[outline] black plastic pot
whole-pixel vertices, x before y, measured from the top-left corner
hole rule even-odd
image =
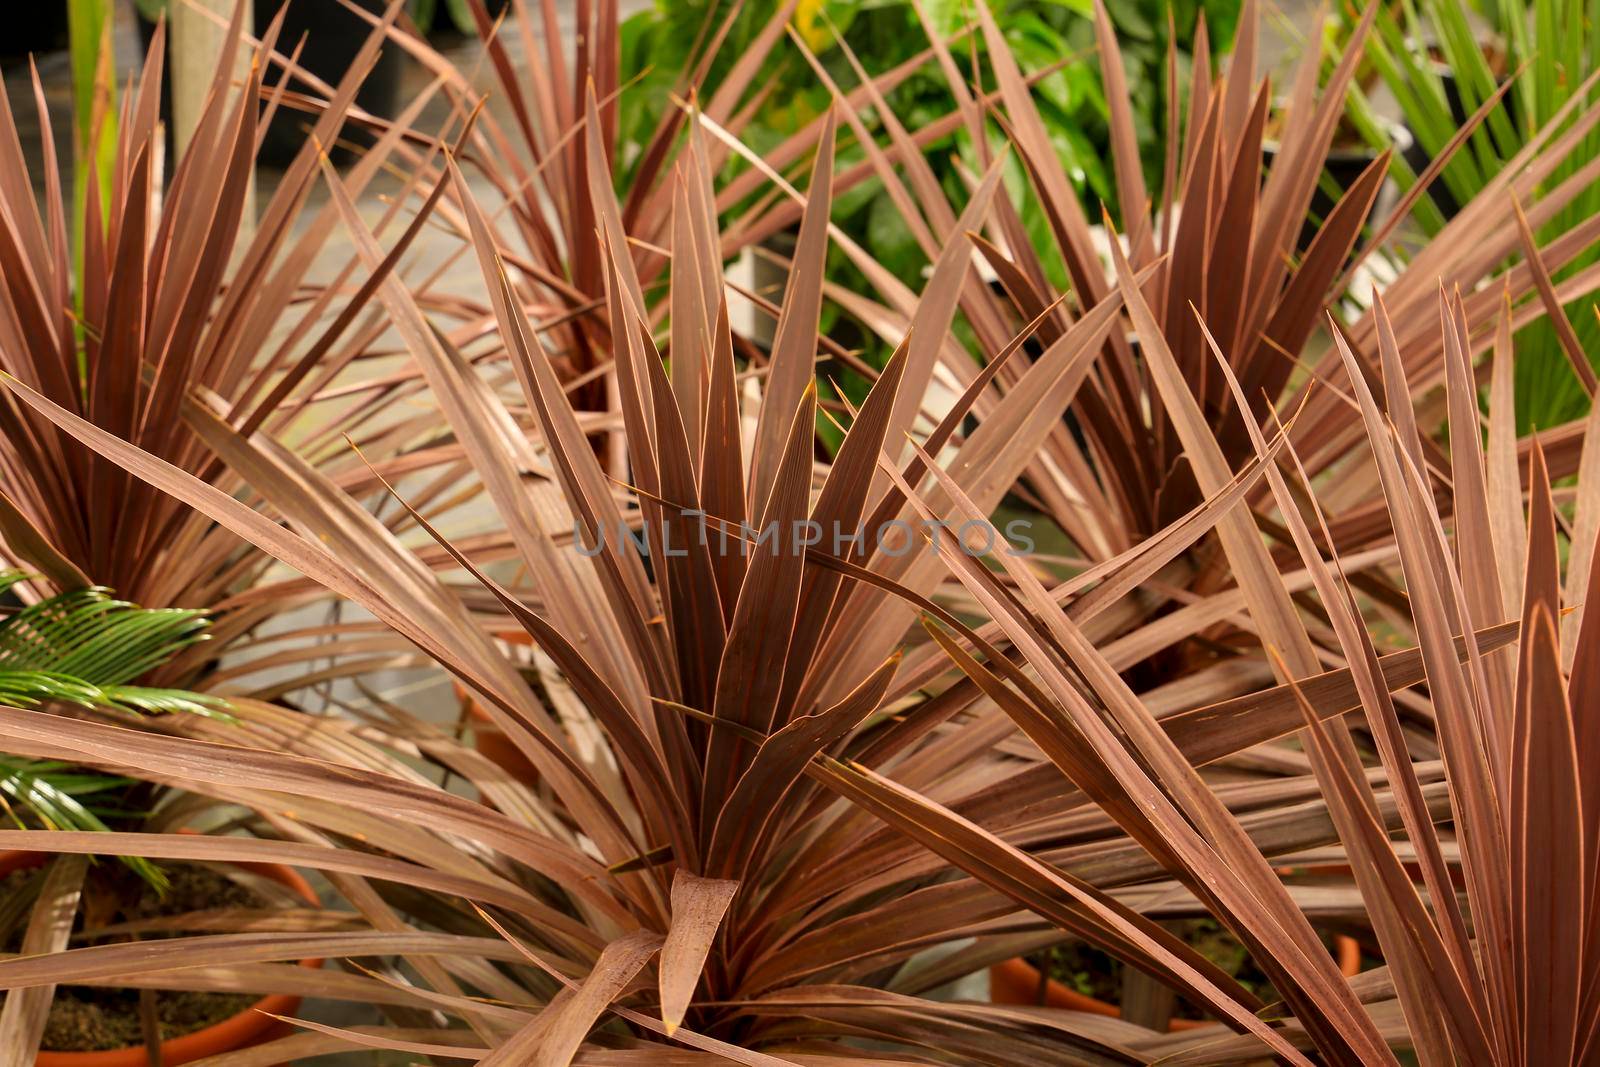
[[[372,31],[372,25],[343,6],[338,0],[255,0],[256,33],[266,30],[281,7],[287,6],[278,50],[288,55],[303,35],[306,41],[298,65],[331,86],[339,84]],[[403,57],[399,47],[386,43],[377,62],[357,93],[356,105],[377,117],[392,118],[398,113]],[[317,116],[286,105],[280,106],[265,135],[258,163],[270,166],[286,166],[300,150]],[[161,113],[169,129],[168,154],[172,158],[170,79],[163,78]],[[353,144],[370,144],[371,134],[347,122],[340,139]],[[353,0],[357,5],[378,15],[387,7],[384,0]],[[262,77],[265,85],[274,86],[281,80],[282,71],[270,65]],[[140,19],[140,33],[144,47],[148,49],[155,25]],[[336,160],[349,154],[341,148],[334,153]],[[292,81],[290,88],[306,88]]]
[[[66,48],[68,41],[68,20],[66,0],[38,0],[38,2],[16,4],[5,12],[5,32],[0,35],[0,62],[23,61],[30,54],[49,52]]]
[[[279,50],[289,52],[304,34],[306,39],[299,65],[330,85],[336,85],[346,73],[373,29],[370,24],[336,0],[256,0],[255,14],[258,32],[267,28],[279,7],[287,6]],[[377,117],[392,118],[398,113],[403,52],[396,46],[386,43],[377,62],[357,93],[356,104]],[[272,165],[285,166],[299,151],[316,116],[289,107],[279,107],[264,140],[260,161]],[[370,144],[370,134],[347,123],[341,137],[356,144]],[[384,0],[353,0],[359,7],[379,15],[388,7]],[[270,67],[263,81],[268,85],[276,85],[282,73]]]
[[[1326,171],[1341,192],[1348,190],[1377,158],[1379,153],[1365,144],[1346,146],[1335,145],[1326,156]],[[1322,224],[1337,205],[1338,198],[1330,195],[1319,180],[1297,240],[1296,251],[1303,255],[1317,235]],[[1403,154],[1415,146],[1415,139],[1404,126],[1395,126],[1392,132],[1395,149]],[[1263,146],[1263,163],[1269,169],[1273,164],[1277,150],[1277,145],[1269,143]],[[1374,215],[1382,207],[1380,191],[1379,201],[1374,204]]]

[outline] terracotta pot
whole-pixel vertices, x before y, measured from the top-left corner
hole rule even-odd
[[[246,1048],[283,1035],[290,1028],[270,1016],[291,1016],[299,1009],[301,997],[287,994],[276,994],[263,997],[250,1007],[215,1024],[189,1034],[161,1042],[162,1063],[169,1067]],[[144,1046],[98,1051],[40,1051],[35,1062],[36,1067],[146,1067],[148,1060]],[[311,885],[293,868],[274,863],[242,862],[232,865],[280,884],[316,908],[322,905]],[[15,871],[43,866],[51,856],[49,852],[25,851],[0,852],[0,878]],[[302,967],[321,968],[323,961],[318,958],[299,961]]]
[[[476,747],[479,752],[518,781],[528,785],[537,779],[537,771],[523,754],[494,723],[490,715],[479,703],[475,695],[458,681],[453,686],[456,697],[464,709],[465,718],[470,719],[474,725],[473,731]],[[494,635],[500,640],[508,644],[526,647],[533,647],[532,637],[525,632],[518,630]]]
[[[1019,956],[990,967],[990,999],[993,1004],[1032,1006],[1038,1003],[1038,993],[1041,976],[1039,970]],[[1052,979],[1045,981],[1044,1006],[1120,1018],[1120,1007],[1077,992]],[[1341,934],[1335,941],[1339,968],[1347,978],[1359,974],[1361,967],[1361,953],[1359,942]],[[1183,1031],[1216,1024],[1214,1020],[1205,1020],[1174,1018],[1169,1021],[1168,1031]]]

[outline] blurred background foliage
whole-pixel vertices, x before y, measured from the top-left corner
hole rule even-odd
[[[1102,202],[1116,210],[1105,103],[1094,45],[1091,3],[1086,0],[988,0],[1024,72],[1031,74],[1061,65],[1037,84],[1040,105],[1062,162],[1075,181],[1092,218]],[[657,127],[681,71],[691,66],[707,19],[720,20],[734,8],[733,0],[662,0],[624,22],[622,35],[624,79],[635,79],[621,129],[625,165],[634,163],[644,138]],[[916,8],[906,0],[801,0],[792,19],[796,29],[843,91],[858,84],[839,40],[852,50],[869,73],[882,74],[926,48]],[[1165,67],[1169,13],[1179,46],[1180,91],[1187,85],[1190,53],[1202,5],[1193,0],[1110,0],[1107,5],[1121,42],[1147,176],[1153,195],[1159,192],[1162,152],[1157,117],[1165,113]],[[758,152],[773,148],[827,109],[831,95],[794,48],[779,48],[757,81],[773,87],[747,134],[746,141]],[[926,260],[877,181],[842,194],[833,217],[907,283],[916,280]],[[907,129],[917,129],[955,110],[955,101],[935,64],[930,63],[886,96]],[[971,0],[924,0],[923,7],[934,29],[947,39],[962,38],[952,51],[969,66],[974,48],[982,59],[982,42],[962,32],[972,22]],[[747,2],[706,83],[713,91],[735,58],[779,7],[777,0]],[[972,168],[972,147],[961,133],[932,146],[929,154],[950,191],[960,193],[959,159]],[[1214,56],[1225,50],[1234,33],[1240,0],[1221,0],[1204,6]],[[859,146],[840,145],[842,166],[864,158]],[[1027,220],[1041,237],[1045,228],[1041,218]]]
[[[1098,218],[1102,203],[1120,218],[1112,172],[1108,122],[1089,0],[987,0],[1025,75],[1050,71],[1036,83],[1036,98],[1065,170],[1074,180],[1089,218]],[[1106,0],[1121,46],[1148,187],[1153,198],[1161,194],[1169,30],[1176,39],[1180,98],[1186,98],[1198,21],[1204,16],[1213,60],[1229,51],[1236,27],[1241,0],[1215,0],[1202,6],[1197,0]],[[691,69],[712,25],[719,25],[735,8],[734,0],[661,0],[623,22],[621,37],[626,106],[620,110],[618,185],[626,188],[648,138],[673,102],[682,70]],[[801,0],[790,22],[842,92],[859,85],[845,48],[874,76],[924,52],[928,38],[911,0]],[[769,152],[826,110],[832,95],[796,47],[777,47],[755,83],[772,88],[742,139],[757,153]],[[880,182],[872,179],[837,196],[832,220],[905,283],[920,291],[928,261]],[[904,127],[915,131],[955,110],[956,102],[936,63],[931,61],[885,96]],[[921,0],[922,9],[972,81],[974,58],[985,90],[994,89],[980,35],[963,32],[973,23],[972,0]],[[1064,288],[1069,284],[1046,219],[1014,156],[1006,179],[1053,284]],[[953,202],[962,202],[969,179],[983,169],[964,129],[928,146],[926,155]],[[781,5],[777,0],[747,0],[709,73],[703,92],[709,95]],[[849,321],[830,301],[824,312],[823,330],[880,366],[888,354],[887,346]],[[829,280],[865,292],[866,280],[836,244],[830,251]],[[842,124],[838,166],[843,169],[865,158]],[[867,383],[839,367],[845,392],[859,399]],[[991,123],[993,148],[1002,147],[1005,133]],[[869,129],[879,129],[875,116],[864,115]]]
[[[1460,208],[1482,192],[1531,139],[1559,116],[1578,91],[1587,94],[1564,120],[1563,129],[1597,101],[1595,88],[1584,88],[1600,53],[1600,7],[1577,0],[1390,0],[1365,46],[1369,75],[1351,100],[1351,119],[1373,145],[1381,147],[1387,134],[1374,119],[1373,99],[1380,90],[1392,99],[1415,143],[1394,159],[1393,176],[1402,190],[1409,189],[1419,174],[1499,88],[1506,93],[1443,170],[1412,218],[1424,237],[1432,238]],[[1587,394],[1571,368],[1552,321],[1542,318],[1521,330],[1517,338],[1516,389],[1519,432],[1551,427],[1582,415],[1590,405]],[[1536,233],[1543,242],[1600,213],[1600,183],[1591,183]],[[1542,184],[1548,190],[1573,177],[1600,155],[1600,133],[1590,132]],[[1565,309],[1574,332],[1591,364],[1600,350],[1600,326],[1588,305],[1577,303]],[[1591,247],[1552,276],[1556,285],[1600,260],[1600,247]]]

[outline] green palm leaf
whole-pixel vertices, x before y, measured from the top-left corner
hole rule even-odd
[[[113,598],[107,589],[87,588],[64,593],[24,608],[0,622],[0,706],[28,708],[49,701],[151,714],[180,712],[205,715],[224,715],[225,703],[216,697],[179,690],[136,685],[132,682],[206,636],[207,621],[201,612],[178,609],[147,609]],[[109,795],[129,782],[119,777],[86,771],[71,764],[0,755],[0,806],[6,818],[22,827],[31,822],[48,829],[106,831],[102,815],[132,816]],[[160,871],[146,860],[131,858],[124,861],[158,888],[166,884]],[[19,571],[0,571],[0,597],[31,576]],[[97,807],[97,798],[110,801]]]

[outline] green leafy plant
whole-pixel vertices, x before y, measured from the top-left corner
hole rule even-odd
[[[1422,5],[1401,4],[1379,19],[1367,56],[1416,137],[1421,153],[1409,159],[1398,155],[1391,164],[1402,189],[1411,187],[1420,168],[1443,151],[1471,115],[1484,113],[1464,145],[1452,154],[1434,184],[1439,192],[1419,202],[1416,221],[1430,236],[1445,224],[1435,200],[1449,210],[1492,188],[1496,179],[1540,132],[1572,123],[1571,101],[1581,110],[1593,106],[1597,92],[1591,74],[1600,55],[1600,28],[1583,6],[1546,0],[1493,0],[1480,6],[1494,28],[1487,37],[1479,27],[1478,11],[1463,0],[1430,0]],[[1590,403],[1596,378],[1589,367],[1600,338],[1592,303],[1569,299],[1567,283],[1600,257],[1590,239],[1580,254],[1549,274],[1549,288],[1565,309],[1519,331],[1516,379],[1520,427],[1549,426],[1583,415]],[[1591,130],[1543,181],[1542,188],[1555,189],[1570,180],[1578,189],[1559,213],[1531,228],[1518,252],[1536,258],[1538,245],[1591,221],[1600,210],[1600,189],[1587,177],[1600,153],[1600,136]],[[1364,95],[1352,96],[1352,114],[1369,135],[1376,133]]]
[[[106,590],[92,587],[62,593],[16,611],[0,622],[0,699],[13,706],[30,706],[44,700],[58,700],[85,706],[112,707],[146,712],[201,711],[208,703],[185,692],[135,685],[134,681],[203,637],[205,623],[199,611],[172,609],[146,609],[111,598]],[[31,576],[16,571],[0,574],[0,596]]]
[[[81,224],[90,181],[96,182],[102,203],[109,196],[111,176],[115,155],[117,115],[114,67],[112,0],[67,0],[73,103],[73,126],[75,157],[72,219],[75,227]]]
[[[448,19],[451,27],[463,34],[475,32],[475,23],[467,0],[408,0],[407,12],[420,32],[429,33],[438,21],[441,9]]]
[[[638,82],[624,94],[630,105],[620,131],[624,176],[670,103],[680,71],[702,69],[701,91],[716,89],[773,18],[790,20],[796,45],[767,55],[755,78],[761,89],[741,136],[754,151],[764,154],[802,131],[832,105],[834,85],[855,86],[864,76],[897,72],[874,107],[912,131],[926,129],[956,112],[966,85],[954,90],[944,76],[924,61],[930,36],[944,40],[973,88],[994,87],[968,61],[982,58],[990,44],[973,32],[972,3],[837,0],[797,3],[663,3],[632,16],[621,29],[623,75]],[[1111,147],[1105,89],[1091,55],[1097,46],[1091,4],[1007,0],[989,5],[1009,51],[1036,82],[1038,104],[1056,154],[1091,213],[1103,203],[1117,210],[1119,191],[1104,163]],[[1160,191],[1163,131],[1162,118],[1169,100],[1167,47],[1176,46],[1179,93],[1185,93],[1194,49],[1206,60],[1228,49],[1240,6],[1237,1],[1203,5],[1184,2],[1169,5],[1127,0],[1108,6],[1123,63],[1144,165],[1150,185]],[[926,261],[924,250],[901,222],[901,207],[878,181],[868,181],[840,196],[834,222],[905,283],[913,284]],[[958,196],[982,155],[965,126],[957,126],[922,146],[947,195]],[[836,251],[830,261],[830,279],[857,289],[865,280],[847,257]],[[840,149],[840,162],[866,167],[867,151],[846,141]],[[1029,206],[1023,212],[1032,234],[1044,238],[1049,224]],[[866,114],[872,130],[881,131],[885,116]],[[704,52],[714,39],[722,46],[713,56]]]
[[[0,621],[0,706],[31,709],[47,702],[147,714],[176,713],[215,715],[222,709],[222,701],[199,694],[135,684],[138,680],[184,648],[204,639],[205,620],[198,611],[144,609],[110,597],[104,589],[88,588],[60,594],[13,612]],[[110,795],[132,784],[130,779],[93,772],[63,761],[29,759],[0,755],[0,805],[18,826],[37,825],[49,830],[107,831],[106,817],[126,823],[132,815]],[[0,597],[30,576],[15,571],[0,573]],[[158,870],[135,857],[129,861],[152,884],[163,884]]]

